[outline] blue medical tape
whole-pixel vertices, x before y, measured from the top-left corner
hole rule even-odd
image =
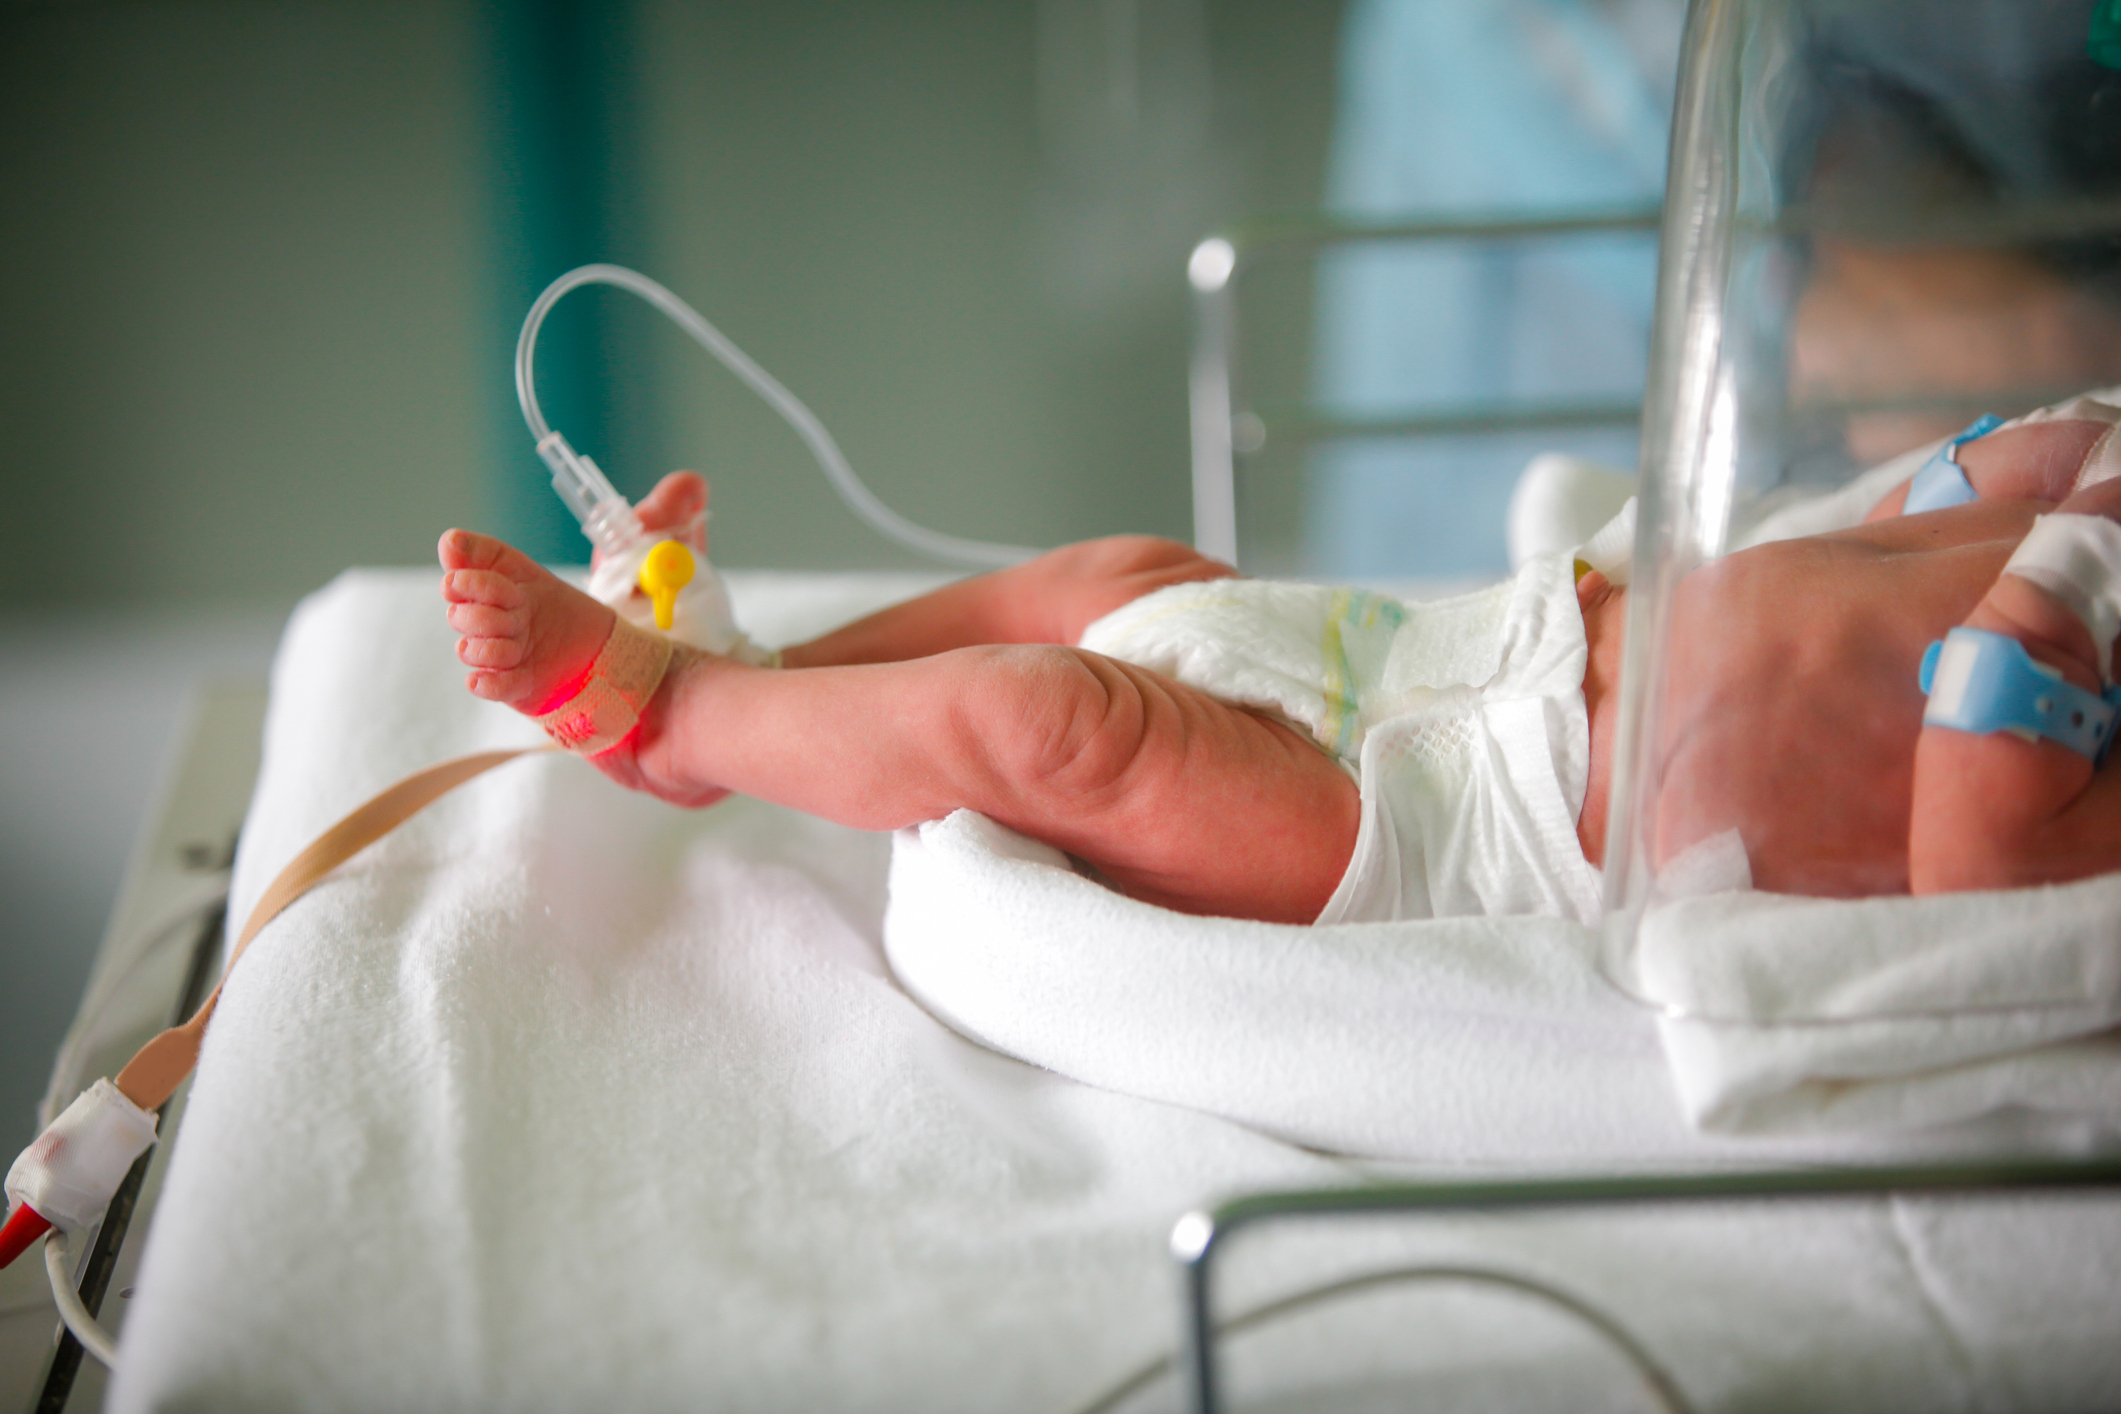
[[[2103,697],[2062,680],[2058,671],[2034,661],[2018,641],[2002,634],[1959,626],[1929,647],[1921,663],[1921,687],[1928,696],[1923,724],[1976,733],[2008,732],[2027,740],[2052,740],[2097,762],[2103,759],[2121,723],[2121,687],[2108,689]]]
[[[1961,433],[1946,441],[1911,480],[1904,508],[1905,515],[1946,508],[1974,500],[1978,496],[1956,459],[1957,447],[1986,435],[2003,425],[2003,419],[1994,415],[1983,415]]]

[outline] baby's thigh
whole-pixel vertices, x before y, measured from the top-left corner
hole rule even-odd
[[[1353,849],[1360,811],[1357,785],[1339,763],[1291,727],[1139,666],[1079,650],[1067,651],[1090,689],[1040,743],[1043,759],[1027,771],[1028,832],[1086,859],[1123,892],[1182,911],[1302,923],[1315,919],[1336,888]]]

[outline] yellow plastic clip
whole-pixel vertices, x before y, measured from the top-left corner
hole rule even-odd
[[[675,602],[678,592],[690,583],[695,573],[695,558],[685,545],[675,540],[658,543],[647,555],[639,572],[639,584],[652,601],[657,629],[669,631],[674,623]]]

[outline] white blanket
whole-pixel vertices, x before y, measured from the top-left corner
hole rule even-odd
[[[263,934],[234,976],[209,1034],[122,1337],[112,1409],[1075,1410],[1174,1341],[1178,1310],[1163,1237],[1187,1206],[1237,1189],[1350,1180],[1369,1171],[1198,1109],[1081,1084],[965,1043],[900,990],[880,951],[888,842],[741,801],[689,814],[619,791],[574,760],[543,758],[510,766],[441,802],[304,899]],[[1551,1282],[1613,1311],[1703,1409],[2093,1408],[2121,1404],[2110,1301],[2121,1223],[2111,1202],[1832,1204],[1302,1229],[1240,1245],[1222,1296],[1239,1307],[1343,1271],[1407,1262],[1478,1263]],[[1459,1170],[1472,1155],[1568,1154],[1585,1163],[1676,1162],[1729,1157],[1690,1142],[1661,1083],[1651,1025],[1553,966],[1577,942],[1561,933],[1458,969],[1449,1032],[1392,1053],[1437,1128],[1417,1167]],[[464,694],[429,573],[346,575],[299,611],[277,662],[264,772],[242,846],[233,913],[320,827],[388,781],[444,755],[527,738],[521,722]],[[1230,1373],[1249,1407],[1370,1408],[1417,1373],[1435,1394],[1507,1408],[1641,1409],[1644,1396],[1623,1363],[1574,1324],[1510,1291],[1451,1284],[1355,1299],[1239,1340]],[[1364,1142],[1347,1090],[1389,998],[1349,1024],[1317,969],[1362,962],[1364,942],[1238,929],[1225,1038],[1190,1035],[1161,1059],[1175,1073],[1195,1043],[1245,1076],[1301,1075],[1349,1144]],[[745,624],[771,641],[819,627],[894,586],[736,575],[732,587]],[[1277,1032],[1243,1033],[1283,1008],[1307,1022],[1315,1050],[1276,1059]],[[1057,974],[1096,1023],[1123,985]],[[1173,1408],[1168,1379],[1122,1408]],[[1312,1134],[1292,1106],[1273,1129]],[[892,946],[919,950],[902,916]]]
[[[985,1044],[1084,1080],[1221,1114],[1329,1151],[1509,1163],[1723,1153],[1845,1159],[1881,1149],[1988,1152],[2003,1143],[2077,1148],[2121,1131],[2121,887],[2121,875],[2054,890],[1917,900],[1823,901],[1732,891],[1664,906],[1647,923],[1638,966],[1649,997],[1634,1001],[1606,980],[1597,931],[1555,918],[1463,918],[1305,928],[1189,917],[1128,900],[1073,872],[1062,854],[967,812],[900,836],[885,940],[899,978],[939,1016]],[[1688,1127],[1763,1138],[1728,1145]]]

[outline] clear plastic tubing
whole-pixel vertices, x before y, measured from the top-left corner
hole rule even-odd
[[[630,504],[612,486],[592,460],[575,451],[543,417],[534,391],[533,358],[537,334],[546,315],[562,296],[584,284],[606,284],[626,290],[655,306],[775,409],[805,443],[844,502],[861,519],[888,538],[919,553],[951,563],[987,568],[1022,562],[1038,552],[1033,548],[971,540],[936,532],[910,522],[886,506],[859,480],[831,435],[800,400],[741,351],[726,336],[664,286],[632,270],[609,264],[590,264],[561,275],[542,292],[528,312],[517,345],[515,372],[519,403],[540,455],[552,472],[554,489],[581,523],[585,534],[606,555],[623,554],[646,536]]]

